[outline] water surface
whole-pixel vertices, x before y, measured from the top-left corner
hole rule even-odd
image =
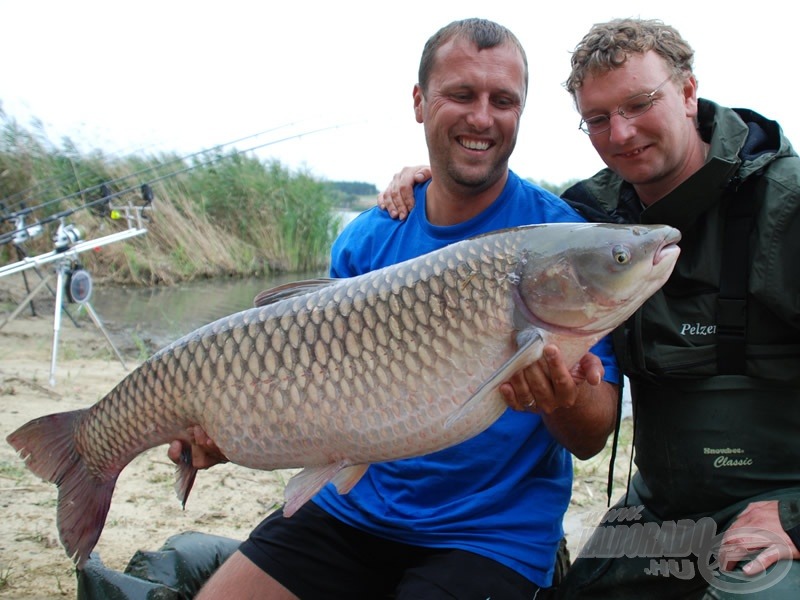
[[[306,279],[327,276],[327,269],[314,272],[272,275],[246,279],[237,278],[206,280],[166,287],[142,288],[135,287],[95,286],[91,302],[115,343],[127,348],[142,342],[152,350],[158,349],[201,326],[220,318],[252,307],[254,298],[258,293],[284,283]],[[359,211],[339,210],[342,228],[358,215]]]
[[[91,303],[116,345],[120,345],[124,348],[143,342],[153,350],[164,346],[185,334],[217,319],[252,307],[254,297],[260,292],[280,284],[305,279],[326,276],[325,270],[309,273],[284,274],[245,279],[214,279],[166,287],[144,288],[132,287],[96,286],[91,299]]]

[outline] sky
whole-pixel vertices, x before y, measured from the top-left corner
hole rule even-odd
[[[382,189],[401,166],[428,162],[422,126],[414,121],[412,97],[421,51],[427,39],[440,27],[458,18],[477,17],[492,19],[512,30],[526,49],[530,71],[529,93],[511,166],[520,176],[556,183],[589,176],[603,167],[585,134],[578,130],[579,117],[563,84],[568,75],[570,52],[594,23],[618,17],[658,18],[676,27],[695,49],[695,73],[699,82],[699,95],[725,105],[750,108],[780,122],[786,134],[800,145],[800,80],[796,73],[796,23],[788,4],[775,2],[655,0],[649,2],[572,0],[542,3],[499,0],[303,1],[294,2],[177,0],[0,0],[0,20],[4,25],[0,43],[0,102],[6,115],[28,129],[38,120],[45,136],[58,146],[65,135],[84,151],[98,149],[112,156],[173,152],[186,157],[213,147],[243,150],[263,145],[256,155],[331,181],[367,181]]]

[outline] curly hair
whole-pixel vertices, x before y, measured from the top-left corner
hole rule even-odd
[[[565,84],[566,89],[574,97],[577,89],[580,88],[587,76],[601,74],[621,67],[632,54],[643,54],[652,50],[659,54],[671,69],[675,79],[692,76],[693,49],[681,36],[677,30],[659,20],[650,20],[626,18],[593,25],[576,47],[571,58],[571,73]]]

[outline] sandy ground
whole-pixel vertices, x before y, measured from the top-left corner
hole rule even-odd
[[[59,541],[55,523],[56,487],[33,476],[4,440],[8,434],[31,419],[46,414],[87,407],[99,400],[128,372],[114,356],[100,332],[88,321],[79,329],[65,318],[60,330],[55,386],[49,384],[51,346],[53,339],[52,308],[35,318],[26,311],[0,329],[0,458],[0,505],[3,517],[0,521],[0,598],[73,598],[77,595],[74,570]],[[254,525],[281,501],[283,488],[291,473],[254,471],[232,465],[222,465],[200,474],[184,511],[173,492],[174,470],[163,446],[142,454],[121,473],[106,524],[96,549],[106,566],[122,571],[137,549],[156,550],[173,534],[192,530],[243,539]],[[596,521],[604,509],[608,454],[602,454],[590,461],[578,463],[573,502],[566,520],[569,543],[573,552],[582,539],[582,533]],[[137,348],[121,348],[130,369],[136,366]],[[623,453],[617,468],[618,479],[624,480],[627,459]],[[0,309],[0,324],[9,316]]]

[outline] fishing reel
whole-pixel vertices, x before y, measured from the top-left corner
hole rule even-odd
[[[81,241],[82,237],[81,233],[77,227],[71,224],[67,225],[62,222],[53,237],[54,248],[56,252],[63,252],[67,250],[73,245]]]
[[[28,227],[25,226],[24,215],[18,215],[12,219],[15,227],[13,234],[12,241],[13,244],[18,246],[41,234],[43,230],[42,224],[36,223]]]
[[[71,303],[84,304],[88,302],[91,296],[93,288],[93,283],[92,278],[87,270],[77,263],[73,263],[66,272],[66,276],[65,291],[68,299]]]

